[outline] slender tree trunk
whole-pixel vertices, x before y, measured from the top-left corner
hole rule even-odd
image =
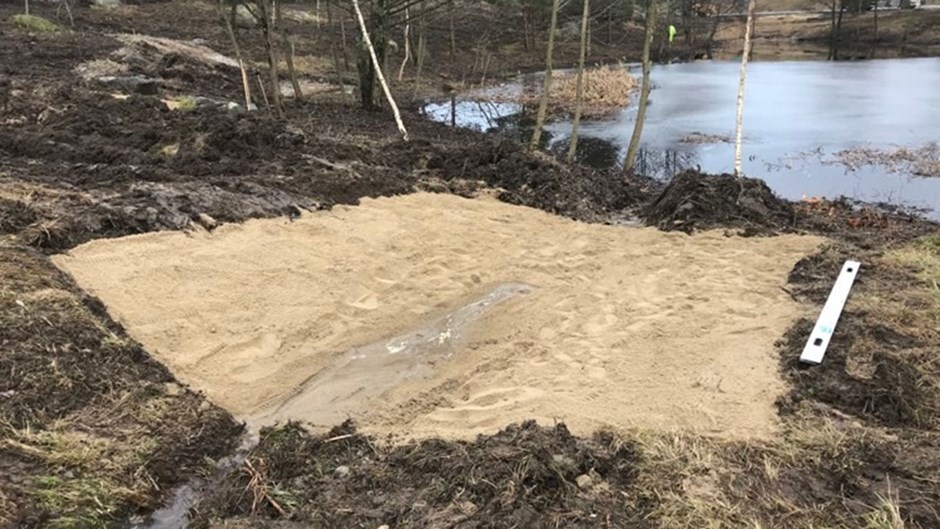
[[[280,89],[280,81],[278,71],[278,60],[274,26],[275,20],[272,2],[269,0],[261,0],[262,27],[264,36],[264,43],[268,55],[270,79],[272,87],[272,98],[275,109],[279,116],[283,117],[284,113]]]
[[[737,100],[736,129],[735,144],[734,167],[734,173],[736,177],[743,177],[742,158],[743,114],[744,99],[746,80],[747,66],[751,48],[751,36],[755,10],[756,6],[756,0],[750,0],[748,7],[748,14],[745,32],[744,44],[742,52],[742,60]]]
[[[845,10],[844,6],[840,6],[837,17],[836,28],[836,34],[834,42],[833,53],[833,60],[839,60],[838,54],[841,37],[842,25],[843,18]]]
[[[871,52],[869,57],[873,59],[876,57],[879,39],[878,10],[879,12],[878,0],[875,0],[873,7],[873,42]]]
[[[427,46],[426,35],[426,29],[423,22],[419,26],[419,33],[417,51],[417,63],[416,68],[414,93],[413,97],[417,97],[421,82]]]
[[[295,68],[294,64],[295,50],[295,44],[293,40],[289,38],[286,34],[282,34],[282,38],[287,46],[288,49],[286,59],[291,84],[294,92],[294,96],[297,101],[303,101],[303,94]]]
[[[632,174],[637,153],[638,152],[647,110],[651,88],[650,75],[651,64],[650,53],[653,42],[656,23],[657,9],[657,0],[650,0],[646,16],[642,70],[642,84],[637,117],[624,163],[623,172],[627,176]]]
[[[454,1],[452,1],[449,19],[449,50],[450,58],[453,59],[456,54],[456,40],[454,22],[454,12],[456,5]]]
[[[525,11],[522,12],[523,30],[523,47],[524,51],[529,51],[529,36],[530,30],[529,25],[529,21]]]
[[[529,150],[534,150],[538,148],[541,137],[542,129],[546,118],[548,101],[552,78],[552,65],[554,42],[560,0],[553,0],[550,27],[546,55],[546,68],[535,126],[529,145]]]
[[[831,5],[830,3],[831,10],[829,47],[829,51],[827,59],[831,61],[835,60],[836,38],[836,16],[837,0],[831,0]]]
[[[610,46],[612,45],[612,36],[613,20],[613,16],[614,6],[612,5],[608,8],[607,15],[607,45]]]
[[[344,66],[344,71],[348,72],[350,70],[347,38],[345,30],[345,19],[341,19],[340,22],[341,37],[342,49],[342,54]]]
[[[411,57],[410,34],[410,14],[409,7],[405,6],[405,25],[403,33],[404,41],[404,56],[398,74],[397,80],[401,82],[403,78],[405,66]]]
[[[367,29],[365,21],[360,8],[358,0],[352,0],[353,5],[360,27],[364,40],[370,54],[374,69],[389,104],[393,111],[394,116],[398,129],[402,136],[403,140],[408,141],[408,133],[402,121],[398,107],[389,89],[382,71],[380,62],[378,58]]]
[[[331,1],[328,0],[326,4],[326,10],[328,22],[330,45],[330,51],[334,69],[337,79],[337,84],[341,92],[344,90],[344,73],[341,69],[337,49],[335,35],[335,24],[332,16]]]
[[[378,72],[382,71],[386,61],[388,40],[386,32],[386,24],[388,0],[372,0],[371,5],[371,14],[368,27],[359,29],[362,37],[358,47],[357,65],[359,72],[360,95],[363,108],[368,109],[380,108],[382,104],[382,95],[377,92]],[[370,35],[368,46],[364,35]],[[370,60],[373,53],[378,61]]]
[[[232,22],[238,5],[232,2],[230,16],[226,16],[224,9],[224,0],[220,0],[220,15],[224,23],[228,35],[231,41],[240,70],[245,101],[245,107],[246,111],[251,110],[251,92],[248,74],[241,53]]]
[[[24,4],[25,12],[26,15],[30,15],[30,5],[29,0],[24,0]]]
[[[574,160],[576,153],[583,102],[584,66],[586,54],[588,38],[588,27],[590,12],[590,0],[583,0],[583,10],[581,24],[581,36],[580,51],[576,87],[576,95],[575,112],[573,120],[571,138],[567,158],[569,162]]]

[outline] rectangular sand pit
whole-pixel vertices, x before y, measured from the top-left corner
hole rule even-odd
[[[419,194],[374,200],[290,220],[258,220],[205,232],[166,232],[91,242],[53,259],[102,301],[127,330],[181,379],[238,416],[256,425],[293,418],[324,427],[351,415],[365,431],[420,436],[466,437],[497,430],[510,422],[533,418],[548,424],[561,420],[577,433],[603,428],[649,427],[748,437],[771,435],[778,427],[774,401],[783,391],[774,343],[803,311],[781,288],[796,261],[819,246],[816,237],[788,235],[769,238],[726,237],[716,232],[691,236],[648,229],[589,225],[489,199],[469,200],[447,195]]]

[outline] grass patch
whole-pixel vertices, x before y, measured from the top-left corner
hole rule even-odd
[[[890,261],[909,268],[916,276],[925,282],[929,292],[940,304],[940,233],[935,233],[921,238],[906,246],[889,252],[886,257]]]
[[[44,18],[34,15],[18,14],[13,16],[11,20],[14,25],[24,31],[38,33],[49,33],[62,31],[60,27],[54,23]]]
[[[65,478],[51,475],[36,477],[36,486],[33,491],[34,497],[38,505],[50,515],[46,526],[52,529],[93,529],[110,527],[122,510],[122,505],[135,496],[134,492],[109,480],[95,477],[85,477]]]

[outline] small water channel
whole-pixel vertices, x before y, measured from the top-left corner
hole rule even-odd
[[[793,200],[806,196],[847,197],[929,209],[929,216],[940,220],[940,178],[919,177],[906,167],[874,165],[847,166],[835,156],[841,151],[860,147],[891,151],[901,148],[922,148],[940,140],[940,58],[842,62],[759,62],[749,65],[744,120],[744,173],[765,179],[778,194]],[[721,141],[688,141],[691,134],[734,137],[739,63],[707,61],[655,66],[651,74],[654,85],[637,168],[645,174],[667,179],[683,169],[698,167],[707,172],[732,172],[734,144]],[[527,84],[538,82],[537,76],[525,76],[516,83],[470,95],[456,104],[456,125],[527,139],[534,124],[534,110],[508,101]],[[621,164],[634,124],[637,109],[634,103],[607,120],[582,123],[578,157],[583,163],[600,168]],[[570,139],[570,120],[559,120],[546,125],[545,148],[566,150]],[[424,109],[430,119],[450,123],[450,104],[430,102]]]

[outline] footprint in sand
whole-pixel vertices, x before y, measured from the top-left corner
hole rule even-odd
[[[347,302],[348,305],[359,309],[371,311],[377,309],[379,306],[378,295],[372,291],[361,296],[353,302]]]

